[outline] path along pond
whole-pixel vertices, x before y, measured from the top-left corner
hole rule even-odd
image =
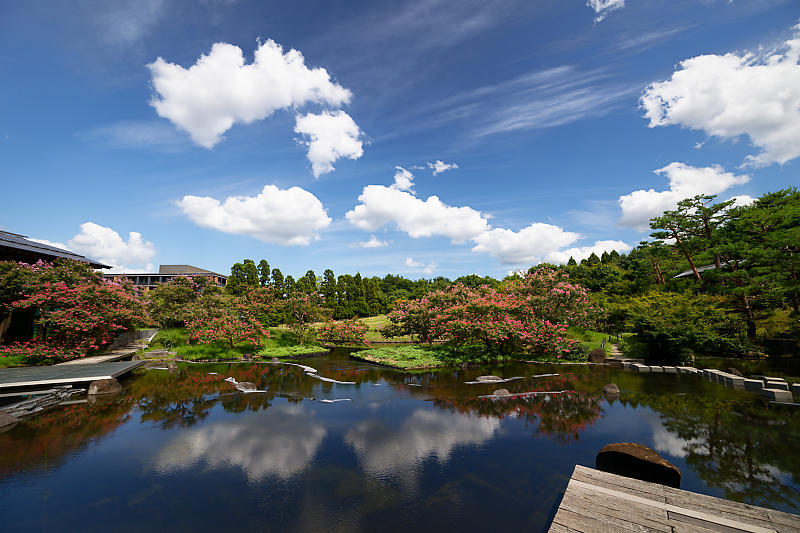
[[[354,385],[314,379],[302,367],[282,364],[180,364],[178,369],[142,369],[123,381],[124,392],[116,397],[57,407],[0,434],[0,500],[2,504],[2,531],[481,531],[492,530],[543,531],[550,522],[576,463],[593,467],[597,451],[610,442],[637,442],[655,449],[683,471],[682,489],[797,513],[800,496],[800,407],[770,404],[753,394],[730,390],[692,375],[641,374],[599,366],[519,364],[430,372],[404,372],[333,356],[300,360],[322,376]],[[485,374],[522,378],[499,384],[466,384]],[[261,392],[241,393],[225,378],[254,383]],[[612,381],[622,390],[618,398],[605,398],[600,389]],[[500,399],[480,398],[506,388],[512,397]],[[516,395],[535,391],[564,393]]]

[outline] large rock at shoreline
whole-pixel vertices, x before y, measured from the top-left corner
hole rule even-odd
[[[596,457],[596,469],[623,476],[664,485],[680,489],[681,474],[679,469],[671,463],[662,458],[659,454],[650,448],[636,443],[614,443],[603,447]]]
[[[110,378],[112,379],[104,379],[93,381],[90,385],[88,391],[88,395],[93,395],[116,394],[122,392],[122,387],[116,379]]]

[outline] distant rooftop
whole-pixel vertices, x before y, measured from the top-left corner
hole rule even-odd
[[[170,274],[174,275],[185,274],[211,274],[224,277],[223,275],[200,268],[189,265],[160,265],[158,274]]]
[[[34,263],[39,260],[51,261],[57,258],[69,259],[87,263],[94,268],[106,269],[112,267],[93,260],[77,253],[50,245],[30,240],[26,236],[5,231],[0,230],[0,260],[22,261],[23,262]]]

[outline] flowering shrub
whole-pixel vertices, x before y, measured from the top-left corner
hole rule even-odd
[[[365,345],[369,344],[366,338],[366,334],[368,330],[368,326],[362,322],[355,320],[344,320],[342,321],[328,322],[319,327],[317,331],[320,336],[325,343],[337,345]]]
[[[50,353],[48,346],[68,354],[98,351],[111,342],[116,335],[145,321],[146,313],[134,286],[129,282],[117,283],[103,279],[87,265],[71,261],[61,261],[54,264],[39,262],[35,264],[4,264],[2,268],[3,281],[14,279],[18,283],[16,299],[2,302],[5,309],[11,312],[24,309],[35,309],[37,313],[36,324],[38,328],[36,348],[28,344],[37,353]]]
[[[505,354],[530,354],[548,357],[571,359],[584,353],[579,343],[565,338],[568,323],[585,325],[591,322],[592,307],[585,289],[569,282],[566,276],[549,269],[539,269],[496,290],[488,285],[473,287],[457,284],[440,291],[433,291],[423,298],[413,301],[398,301],[388,317],[393,324],[383,330],[385,336],[413,334],[423,341],[430,343],[440,339],[456,346],[482,346],[487,352]]]
[[[0,346],[0,357],[19,357],[29,363],[34,363],[49,360],[54,362],[63,361],[84,357],[87,352],[76,348],[69,348],[48,344],[38,340],[14,343],[13,344]]]
[[[186,325],[190,341],[208,344],[218,341],[227,341],[232,349],[237,342],[246,341],[260,347],[262,337],[269,337],[269,331],[258,317],[269,304],[265,301],[255,301],[246,294],[241,296],[233,296],[221,294],[211,294],[199,299],[188,314]]]

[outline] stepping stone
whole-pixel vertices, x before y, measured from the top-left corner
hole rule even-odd
[[[784,381],[767,381],[764,386],[765,389],[775,389],[789,391],[789,385]]]
[[[785,379],[781,377],[763,376],[757,376],[760,377],[764,382],[771,381],[785,381]]]
[[[768,399],[773,401],[784,402],[793,402],[793,398],[791,393],[787,390],[779,389],[772,389],[766,388],[761,391],[762,396]]]
[[[753,392],[760,392],[763,388],[764,383],[760,380],[752,379],[744,379],[743,382],[745,390]]]
[[[744,378],[729,374],[725,379],[725,383],[726,387],[735,389],[736,390],[744,390]]]
[[[796,395],[800,396],[800,383],[795,383],[793,384],[792,385],[792,392],[795,396]]]
[[[663,373],[663,367],[659,366],[650,366],[650,371],[653,373]]]
[[[634,366],[636,370],[640,373],[649,373],[650,371],[650,367],[640,364],[635,364]]]
[[[673,366],[663,366],[663,372],[666,373],[673,373],[673,374],[677,373],[677,368]]]

